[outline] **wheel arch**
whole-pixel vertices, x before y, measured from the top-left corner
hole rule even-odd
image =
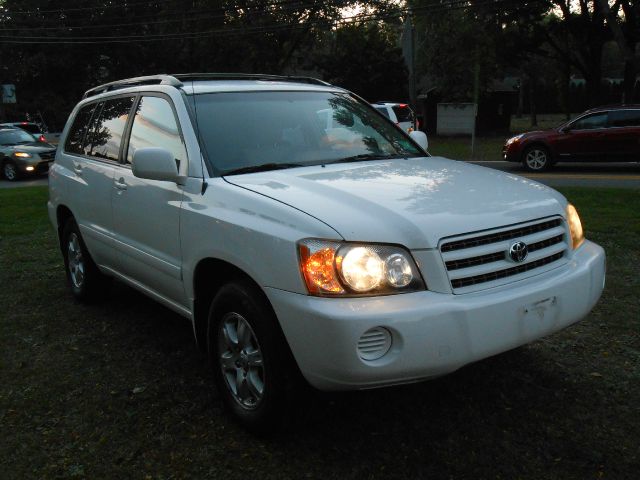
[[[194,269],[193,280],[193,293],[194,297],[193,308],[193,323],[194,333],[198,347],[201,352],[206,353],[207,347],[207,328],[209,308],[212,300],[221,287],[230,281],[241,280],[248,282],[259,292],[265,302],[274,313],[280,333],[284,335],[272,305],[263,289],[248,273],[230,262],[216,258],[208,257],[199,261]]]
[[[58,205],[56,209],[56,219],[58,238],[61,249],[62,247],[62,233],[65,225],[67,221],[71,218],[75,218],[71,210],[67,206],[63,205]]]

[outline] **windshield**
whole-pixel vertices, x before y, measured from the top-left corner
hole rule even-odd
[[[194,97],[198,126],[205,149],[216,173],[220,175],[247,172],[258,166],[268,169],[285,168],[348,161],[363,161],[372,159],[426,156],[397,127],[382,118],[369,106],[347,95],[328,92],[244,92],[232,93],[201,94]]]
[[[9,145],[24,144],[28,143],[37,142],[36,138],[30,134],[22,130],[12,130],[8,131],[4,131],[0,132],[0,144],[5,145]]]

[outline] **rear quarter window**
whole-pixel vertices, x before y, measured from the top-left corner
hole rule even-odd
[[[622,110],[618,111],[613,111],[609,112],[609,127],[636,127],[640,126],[640,110]]]
[[[376,106],[375,109],[381,113],[387,118],[390,118],[388,111],[386,106],[380,107]]]
[[[83,142],[91,120],[94,111],[96,107],[96,104],[90,104],[81,108],[78,112],[69,131],[64,147],[65,152],[77,154],[82,154],[84,151]]]

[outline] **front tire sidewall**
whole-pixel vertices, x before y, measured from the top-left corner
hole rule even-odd
[[[280,420],[284,407],[286,395],[286,361],[278,334],[275,317],[270,307],[255,288],[241,282],[234,282],[223,286],[213,300],[209,311],[208,334],[208,347],[210,362],[217,388],[227,410],[246,428],[257,433],[266,433],[272,430]],[[251,327],[259,345],[262,354],[264,377],[264,388],[262,397],[259,403],[251,409],[244,408],[234,397],[224,377],[220,361],[219,335],[221,331],[220,326],[223,319],[229,313],[239,314]]]
[[[93,261],[86,247],[76,223],[73,219],[69,219],[66,223],[63,229],[61,247],[64,261],[66,277],[72,293],[76,300],[84,303],[93,302],[102,296],[108,288],[108,281],[100,272],[98,268]],[[84,264],[84,277],[81,285],[76,285],[72,278],[70,269],[69,244],[73,235],[76,235]]]
[[[530,172],[541,172],[550,168],[552,164],[552,159],[549,151],[545,146],[536,145],[527,148],[523,153],[522,162],[524,169]]]
[[[13,162],[9,161],[5,161],[2,165],[2,176],[8,181],[17,181],[19,178],[19,172],[16,166]]]

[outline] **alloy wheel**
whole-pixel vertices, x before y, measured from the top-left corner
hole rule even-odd
[[[3,168],[3,172],[4,176],[7,180],[12,181],[16,179],[17,175],[16,167],[11,163],[5,163]]]
[[[257,408],[264,396],[265,380],[265,372],[262,352],[254,332],[247,320],[240,314],[233,312],[228,312],[222,319],[219,325],[218,340],[219,363],[226,385],[235,401],[244,409],[251,410]]]
[[[68,258],[68,266],[70,277],[75,288],[80,288],[84,285],[85,271],[85,265],[79,239],[76,233],[72,233],[69,237],[67,250]]]
[[[543,170],[547,166],[548,158],[546,151],[539,149],[534,149],[527,152],[525,159],[526,165],[532,170]]]

